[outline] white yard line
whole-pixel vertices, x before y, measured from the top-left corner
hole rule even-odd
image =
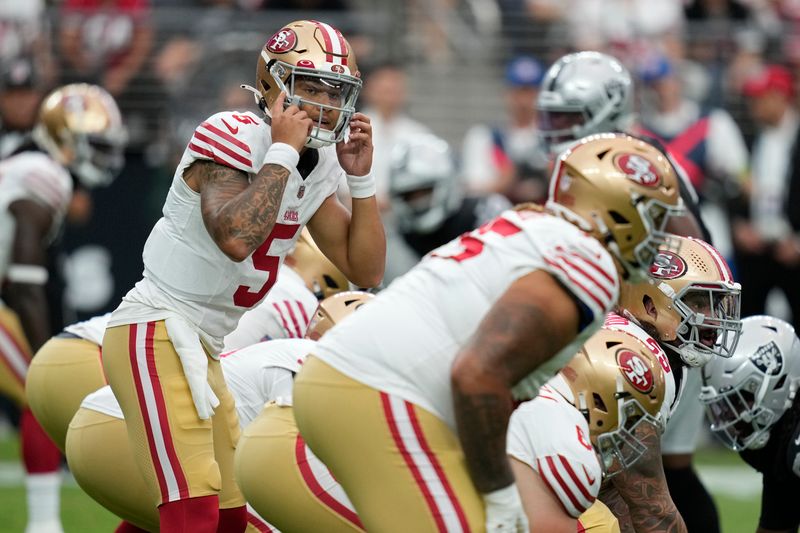
[[[747,465],[726,466],[696,465],[699,476],[711,494],[725,495],[732,498],[747,500],[758,497],[762,490],[761,474]]]

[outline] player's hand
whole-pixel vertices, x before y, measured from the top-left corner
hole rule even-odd
[[[339,142],[336,147],[339,163],[348,175],[357,176],[363,176],[369,173],[371,169],[373,156],[372,127],[370,120],[366,115],[357,112],[353,116],[349,125],[349,139]]]
[[[529,525],[516,484],[512,484],[502,489],[483,495],[486,518],[486,533],[528,533]]]
[[[308,116],[306,112],[299,109],[297,105],[291,105],[284,109],[284,104],[286,97],[286,93],[282,92],[277,96],[270,111],[271,115],[271,126],[272,142],[276,143],[278,142],[285,143],[295,148],[298,152],[304,147],[313,126],[313,122]]]

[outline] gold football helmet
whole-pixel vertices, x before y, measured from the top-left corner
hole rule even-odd
[[[294,249],[287,257],[287,264],[293,268],[301,277],[309,289],[321,300],[349,288],[349,281],[321,251],[314,242],[308,230],[304,227]]]
[[[665,374],[659,362],[648,347],[638,339],[622,331],[601,329],[590,338],[560,373],[572,394],[574,404],[586,417],[590,430],[590,440],[600,455],[604,474],[609,477],[634,464],[647,448],[635,434],[641,424],[650,424],[659,431],[663,430],[666,422],[662,409],[666,391]]]
[[[651,334],[673,351],[689,366],[702,366],[715,355],[727,358],[733,354],[741,332],[740,309],[741,286],[734,281],[727,263],[715,248],[699,239],[675,237],[676,248],[659,250],[650,267],[651,281],[634,284],[622,283],[619,304],[625,314],[633,318]]]
[[[306,338],[317,341],[321,336],[335,325],[373,298],[374,294],[362,291],[347,291],[338,293],[328,297],[321,301],[314,316],[310,322],[307,330]]]
[[[323,22],[308,20],[298,20],[286,25],[272,36],[263,47],[257,64],[256,87],[253,91],[256,95],[256,102],[266,114],[281,91],[287,94],[286,105],[309,105],[318,108],[318,114],[308,113],[316,122],[305,146],[316,148],[342,141],[355,109],[355,103],[362,87],[362,83],[352,48],[338,30]]]
[[[124,165],[123,151],[127,140],[127,133],[123,125],[120,111],[112,96],[100,86],[78,83],[60,87],[49,94],[41,104],[37,123],[33,132],[33,140],[52,157],[71,171],[83,186],[90,188],[110,184]]]
[[[574,144],[557,159],[551,179],[547,208],[595,236],[617,260],[623,279],[647,280],[648,268],[659,246],[670,242],[670,235],[664,229],[671,218],[684,215],[677,178],[670,163],[660,151],[645,142],[625,134],[609,133],[585,137]]]

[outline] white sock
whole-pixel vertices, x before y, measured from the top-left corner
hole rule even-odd
[[[60,494],[61,476],[60,471],[50,473],[38,474],[27,474],[25,481],[27,496],[28,522],[26,529],[26,533],[52,532],[57,533],[63,532],[60,521]]]

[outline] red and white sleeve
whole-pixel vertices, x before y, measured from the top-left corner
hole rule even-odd
[[[537,468],[541,478],[549,488],[557,497],[568,514],[576,518],[585,512],[595,501],[599,490],[600,482],[599,467],[592,473],[582,463],[569,459],[563,455],[557,454],[537,458]]]
[[[189,152],[196,158],[210,160],[222,165],[250,173],[257,172],[258,169],[254,168],[253,151],[247,140],[252,137],[256,124],[251,117],[228,112],[223,112],[212,116],[197,127],[188,145]],[[236,117],[242,117],[248,121],[244,122]]]

